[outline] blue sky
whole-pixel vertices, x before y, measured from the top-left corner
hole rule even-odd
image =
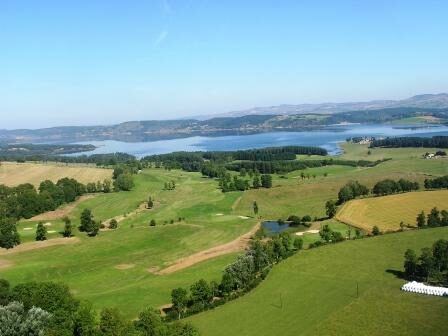
[[[32,128],[61,125],[109,124],[126,120],[163,119],[217,113],[266,105],[405,98],[414,94],[447,92],[448,79],[448,42],[447,1],[318,1],[268,1],[108,0],[0,0],[0,128]]]

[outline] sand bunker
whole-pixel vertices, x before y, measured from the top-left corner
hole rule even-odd
[[[216,216],[224,216],[224,214],[222,213],[217,213]]]
[[[301,236],[305,234],[306,233],[312,234],[319,233],[319,230],[309,230],[307,231],[302,232],[298,232],[294,233],[298,236]]]
[[[241,219],[242,219],[246,220],[250,218],[251,217],[243,216],[237,216]]]

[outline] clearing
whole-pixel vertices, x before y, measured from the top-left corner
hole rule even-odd
[[[448,190],[439,190],[437,191],[430,191],[412,192],[379,197],[352,200],[344,204],[337,214],[336,219],[340,221],[365,230],[370,232],[375,224],[381,231],[396,230],[400,229],[401,220],[406,225],[416,226],[416,216],[423,210],[427,215],[432,208],[436,207],[440,210],[448,210]]]

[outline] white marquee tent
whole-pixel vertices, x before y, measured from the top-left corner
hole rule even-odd
[[[448,296],[448,288],[431,286],[425,285],[425,284],[414,281],[404,284],[401,289],[404,291],[429,295],[442,296]]]

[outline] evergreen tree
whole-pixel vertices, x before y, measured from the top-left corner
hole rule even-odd
[[[81,212],[80,223],[79,231],[84,232],[89,232],[89,230],[91,230],[93,222],[94,222],[93,217],[93,216],[90,209],[84,209],[82,213]]]
[[[47,232],[46,228],[42,222],[39,222],[37,226],[36,233],[35,241],[45,241],[47,238]]]
[[[64,237],[68,238],[72,236],[72,226],[71,221],[69,217],[65,216],[63,219],[64,223],[64,227],[63,236]]]
[[[426,226],[426,216],[423,210],[417,217],[416,221],[417,223],[417,227],[421,228],[425,226]]]
[[[415,251],[411,249],[407,249],[405,253],[405,259],[404,264],[405,274],[408,279],[412,279],[416,274],[417,273],[418,261]]]

